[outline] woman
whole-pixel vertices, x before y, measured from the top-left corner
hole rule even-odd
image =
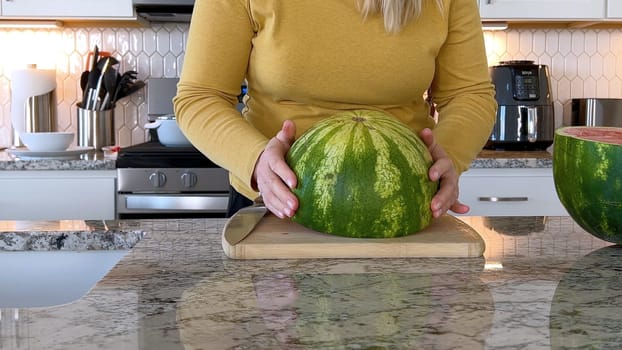
[[[449,210],[465,214],[469,208],[458,201],[458,179],[488,139],[495,119],[494,89],[489,78],[478,8],[475,0],[328,0],[322,1],[288,0],[197,0],[190,27],[183,69],[174,102],[178,123],[191,142],[213,161],[229,171],[233,188],[246,198],[241,205],[246,205],[260,194],[268,209],[281,218],[293,216],[298,206],[297,198],[290,189],[295,188],[297,179],[283,158],[295,139],[316,122],[343,110],[358,109],[381,110],[404,122],[421,136],[430,149],[434,160],[429,172],[430,180],[440,180],[440,189],[431,201],[432,216],[437,217]],[[242,119],[234,105],[244,78],[249,85]],[[438,123],[430,115],[430,107],[423,96],[427,92],[438,113]]]

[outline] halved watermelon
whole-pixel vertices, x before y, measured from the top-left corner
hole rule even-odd
[[[556,191],[561,202],[572,218],[585,230],[598,238],[618,244],[622,243],[622,128],[610,127],[575,126],[557,129],[555,133],[553,152],[553,172]]]

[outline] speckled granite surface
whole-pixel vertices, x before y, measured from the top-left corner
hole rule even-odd
[[[380,349],[547,349],[578,348],[617,349],[622,342],[622,291],[619,272],[622,268],[622,249],[588,235],[568,217],[463,217],[464,221],[475,227],[486,242],[487,248],[483,258],[459,259],[348,259],[239,261],[227,259],[222,252],[220,234],[225,221],[221,219],[146,220],[120,222],[119,227],[126,230],[142,230],[147,234],[85,297],[71,304],[41,308],[1,309],[0,348],[15,349]]]
[[[144,231],[127,227],[120,227],[117,222],[108,223],[100,221],[65,221],[43,222],[14,222],[0,221],[0,251],[77,251],[94,250],[129,250],[146,235]]]
[[[483,150],[471,164],[471,168],[548,168],[552,167],[552,154],[546,151],[513,151],[491,150]]]
[[[17,159],[6,152],[6,151],[0,151],[0,170],[106,170],[115,169],[115,159],[111,158],[106,158],[100,153],[96,153],[81,155],[79,159],[68,160],[50,159],[23,160]],[[522,168],[545,167],[552,167],[552,159],[551,154],[545,151],[506,151],[484,150],[478,156],[472,163],[471,168]]]
[[[5,170],[9,171],[12,170],[112,170],[116,169],[116,159],[103,156],[103,152],[92,152],[76,156],[75,159],[58,159],[52,158],[30,159],[22,159],[13,156],[5,150],[0,152],[0,171]]]

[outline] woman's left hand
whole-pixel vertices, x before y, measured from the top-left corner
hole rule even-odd
[[[432,156],[434,162],[429,170],[429,178],[433,181],[439,181],[439,189],[433,198],[430,204],[433,216],[436,218],[450,210],[458,214],[464,214],[468,212],[470,208],[458,201],[459,187],[459,176],[454,166],[453,162],[439,144],[436,143],[433,133],[429,128],[425,128],[419,133],[421,138],[427,146]]]

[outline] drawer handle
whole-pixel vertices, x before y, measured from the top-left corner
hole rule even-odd
[[[528,201],[528,197],[478,197],[478,201],[485,202],[521,202]]]

